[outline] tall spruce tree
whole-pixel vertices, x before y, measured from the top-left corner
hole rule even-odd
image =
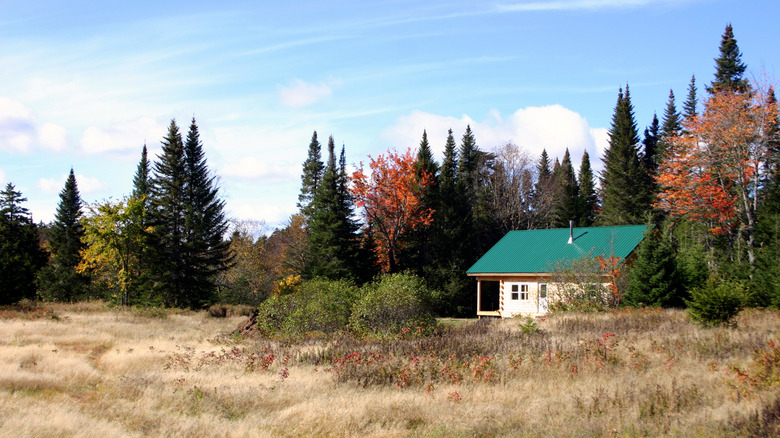
[[[81,251],[84,246],[82,239],[84,234],[84,230],[80,221],[82,217],[82,202],[72,167],[61,194],[54,221],[49,228],[49,247],[51,255],[48,265],[39,272],[40,291],[42,298],[58,301],[71,301],[85,296],[88,292],[88,277],[76,271],[76,266],[81,262]]]
[[[150,193],[149,182],[150,184],[150,163],[148,160],[147,146],[144,144],[141,157],[133,181],[133,189],[132,196],[137,198],[148,197]]]
[[[719,49],[720,53],[719,57],[715,59],[716,63],[716,71],[714,80],[707,89],[708,93],[713,94],[724,91],[743,93],[747,92],[751,89],[748,80],[743,77],[746,70],[746,66],[741,60],[741,54],[735,38],[734,38],[732,26],[728,24],[725,29]]]
[[[553,207],[553,227],[569,227],[569,221],[580,222],[581,210],[581,204],[579,192],[579,187],[575,175],[568,147],[556,174],[556,192],[555,201]]]
[[[179,128],[175,120],[171,120],[167,133],[161,142],[162,151],[154,165],[154,171],[150,181],[149,219],[154,231],[149,243],[153,252],[153,274],[156,294],[162,299],[163,304],[170,306],[186,306],[190,304],[186,299],[187,273],[185,257],[186,229],[186,200],[187,163],[185,158],[184,147]]]
[[[637,224],[643,223],[645,214],[649,212],[651,205],[650,188],[647,183],[648,175],[640,160],[638,149],[639,140],[628,85],[624,94],[620,89],[611,126],[609,133],[609,145],[603,158],[604,168],[601,178],[602,200],[602,207],[597,222],[602,225],[614,225]]]
[[[670,139],[679,135],[682,131],[681,116],[677,110],[673,90],[670,90],[669,96],[662,120],[657,143],[657,162],[663,160],[664,155],[668,147]]]
[[[434,158],[428,140],[427,133],[424,129],[418,150],[414,167],[417,189],[421,191],[420,196],[421,208],[426,209],[436,210],[438,185],[437,183],[438,165]],[[405,234],[406,241],[399,259],[403,269],[407,269],[420,276],[424,276],[423,268],[433,262],[432,241],[432,231],[435,225],[432,223],[428,225],[419,225]]]
[[[643,143],[642,163],[647,173],[650,177],[649,183],[653,184],[652,178],[657,172],[660,159],[658,148],[660,132],[659,122],[657,117],[654,113],[653,119],[650,126],[645,129],[644,134]]]
[[[311,217],[313,208],[311,205],[320,182],[322,179],[325,166],[321,159],[321,146],[318,140],[316,131],[314,131],[309,145],[307,158],[303,164],[303,172],[301,177],[302,183],[297,205],[304,216],[307,220]]]
[[[355,270],[355,257],[357,245],[355,232],[356,226],[352,218],[352,201],[347,189],[346,166],[345,159],[342,153],[341,165],[337,164],[333,136],[328,140],[328,161],[311,203],[312,211],[309,221],[309,254],[307,266],[304,273],[309,278],[321,277],[331,279],[353,279],[357,277]]]
[[[589,227],[595,222],[598,205],[598,201],[593,174],[588,153],[584,150],[578,176],[580,207],[580,212],[579,221],[577,225],[581,227]]]
[[[210,304],[213,300],[216,287],[216,275],[227,268],[231,260],[229,252],[229,243],[224,237],[228,229],[228,222],[224,214],[225,202],[220,198],[215,176],[210,174],[200,138],[198,126],[192,118],[184,146],[185,174],[184,206],[185,235],[184,252],[185,284],[186,288],[179,300],[184,306],[195,308]]]
[[[39,243],[38,229],[33,221],[29,210],[20,204],[28,200],[9,182],[0,194],[0,305],[12,304],[24,298],[30,299],[35,298],[37,287],[36,277],[41,268],[46,264],[46,255]]]
[[[689,84],[687,98],[683,105],[683,118],[686,120],[690,120],[698,116],[698,112],[697,107],[698,107],[697,88],[695,78],[693,75]]]
[[[535,228],[548,228],[552,227],[553,221],[552,213],[554,204],[556,198],[555,187],[555,181],[549,157],[545,148],[543,150],[536,168],[537,172],[537,181],[535,185],[532,200],[533,212]]]

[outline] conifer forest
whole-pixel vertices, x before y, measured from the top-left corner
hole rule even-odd
[[[309,151],[301,167],[298,211],[276,230],[261,230],[255,222],[230,220],[218,176],[209,166],[195,117],[184,126],[171,119],[160,156],[150,157],[144,144],[135,174],[126,176],[132,191],[118,199],[86,203],[80,195],[73,168],[61,192],[53,222],[34,224],[23,194],[10,181],[0,194],[0,299],[5,306],[25,301],[74,302],[99,299],[120,306],[204,309],[217,304],[258,306],[267,324],[329,327],[374,330],[371,317],[384,302],[387,312],[406,313],[421,321],[431,317],[475,317],[476,285],[464,272],[508,231],[569,227],[645,224],[650,227],[632,262],[622,265],[616,306],[686,308],[708,321],[708,309],[780,308],[780,121],[774,85],[751,80],[731,25],[723,33],[719,46],[714,41],[715,71],[711,78],[691,77],[687,90],[669,90],[664,111],[650,120],[636,120],[629,82],[617,89],[606,150],[600,158],[584,154],[577,169],[567,149],[563,156],[531,156],[519,145],[508,143],[488,150],[479,147],[479,131],[449,132],[442,161],[435,160],[426,131],[420,132],[419,144],[398,146],[368,157],[348,157],[348,145],[338,147],[333,135],[326,139],[315,132],[300,144]],[[347,310],[336,323],[312,321],[294,313],[321,299]],[[558,309],[583,310],[601,304],[570,302]],[[594,171],[594,160],[601,160],[601,172]],[[405,290],[424,291],[405,296]]]

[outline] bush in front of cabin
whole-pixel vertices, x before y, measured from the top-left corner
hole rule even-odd
[[[691,299],[686,301],[691,318],[703,325],[729,325],[745,306],[749,299],[749,292],[744,283],[739,281],[711,278],[702,286],[691,290]]]
[[[421,331],[426,333],[437,324],[430,309],[431,293],[421,278],[408,273],[398,273],[383,276],[373,283],[365,285],[362,289],[363,293],[361,298],[355,303],[350,320],[350,328],[363,335],[392,335],[400,333],[405,329],[416,329],[420,327]]]

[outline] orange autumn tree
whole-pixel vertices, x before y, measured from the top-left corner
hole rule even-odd
[[[713,233],[744,237],[747,244],[748,260],[752,267],[754,263],[755,228],[759,194],[771,145],[776,134],[777,107],[772,89],[765,90],[755,87],[752,91],[744,93],[729,91],[716,92],[707,100],[703,113],[684,122],[685,133],[670,139],[656,179],[660,189],[658,205],[673,216],[685,216],[694,221],[706,224]]]
[[[421,225],[429,225],[432,221],[433,210],[422,206],[420,195],[431,182],[431,175],[423,174],[422,177],[416,175],[414,165],[415,159],[410,148],[403,154],[388,150],[386,155],[380,155],[374,159],[370,157],[370,174],[364,173],[362,161],[359,169],[353,173],[351,190],[357,206],[363,209],[364,218],[377,236],[376,252],[383,272],[393,272],[398,264],[396,259],[403,234]]]

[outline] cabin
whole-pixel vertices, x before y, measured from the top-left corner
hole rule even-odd
[[[539,315],[547,313],[550,304],[562,298],[571,282],[562,272],[575,270],[584,265],[576,260],[595,260],[599,257],[615,259],[619,264],[629,258],[644,236],[648,228],[644,225],[593,227],[574,228],[571,224],[569,228],[511,231],[507,234],[489,250],[467,271],[467,275],[477,280],[477,317],[512,317],[518,315]],[[607,285],[610,277],[606,274],[596,274],[596,279],[588,281],[600,282],[599,287]],[[588,287],[581,284],[575,287]]]

